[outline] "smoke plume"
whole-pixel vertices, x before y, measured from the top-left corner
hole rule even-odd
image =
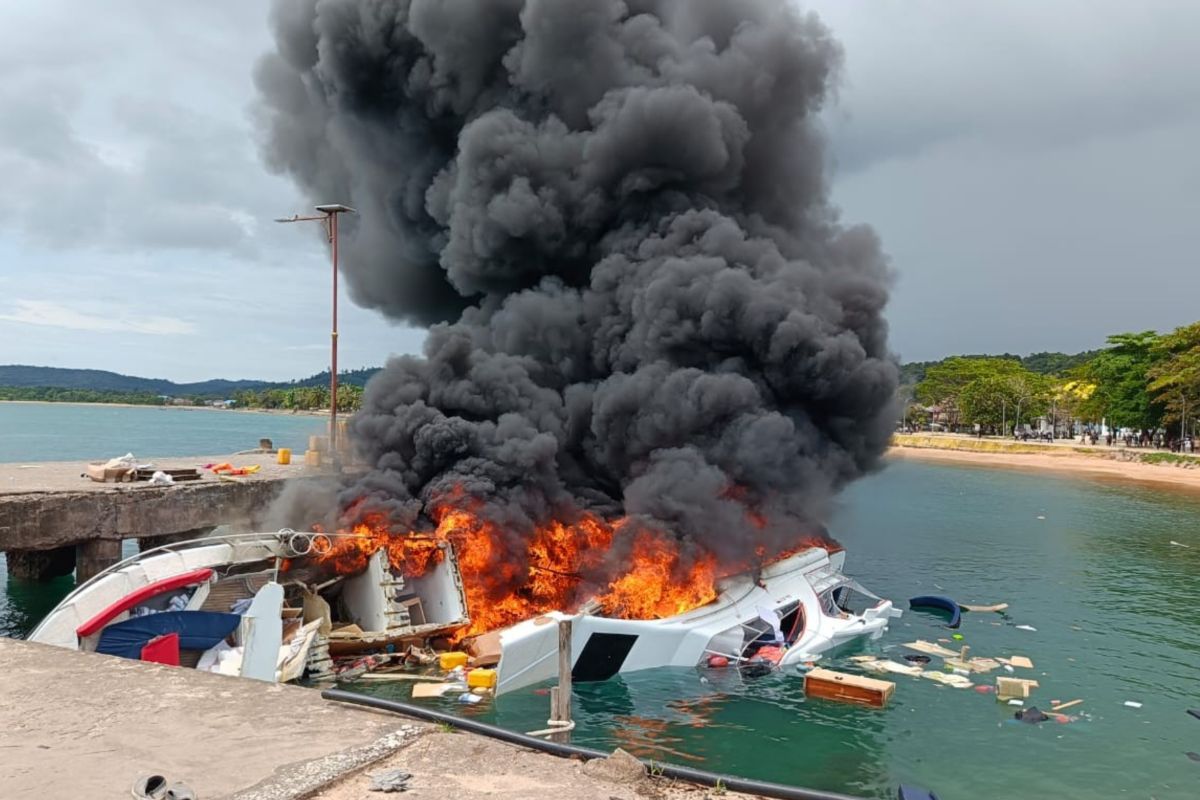
[[[654,526],[678,538],[682,552],[706,551],[728,560],[784,549],[820,523],[836,490],[876,465],[890,434],[897,373],[886,343],[887,264],[871,229],[842,226],[828,197],[827,156],[818,116],[840,71],[841,49],[821,22],[778,0],[279,0],[271,13],[277,48],[258,68],[266,158],[319,202],[346,202],[360,213],[345,220],[344,268],[354,300],[398,320],[431,325],[423,357],[396,357],[370,384],[351,430],[371,470],[342,492],[343,503],[386,510],[397,525],[419,526],[431,507],[467,498],[510,537],[510,555],[536,525],[588,511]]]

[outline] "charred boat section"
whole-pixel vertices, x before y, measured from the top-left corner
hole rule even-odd
[[[448,544],[432,569],[420,578],[407,578],[391,569],[382,550],[367,560],[364,568],[352,574],[332,574],[314,555],[324,535],[284,531],[274,534],[252,534],[210,537],[154,548],[117,564],[76,588],[33,630],[29,640],[86,652],[98,652],[272,681],[335,678],[338,658],[369,652],[399,653],[462,629],[469,621],[456,556]]]

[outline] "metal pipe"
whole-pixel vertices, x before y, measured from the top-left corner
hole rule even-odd
[[[324,699],[369,707],[446,725],[499,740],[562,757],[574,757],[586,760],[607,758],[609,754],[599,750],[544,740],[484,723],[414,705],[337,689],[331,689],[321,692]],[[747,793],[782,800],[863,800],[863,798],[837,793],[754,780],[652,761],[641,760],[651,774],[711,787],[721,786],[730,791]]]
[[[330,454],[335,470],[339,464],[338,448],[337,411],[338,367],[337,363],[338,333],[338,211],[328,212],[329,235],[332,253],[332,324],[331,347],[330,402]]]

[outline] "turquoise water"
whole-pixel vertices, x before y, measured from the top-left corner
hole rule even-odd
[[[879,798],[893,798],[898,782],[916,783],[951,798],[1194,798],[1200,796],[1200,766],[1184,754],[1200,750],[1200,721],[1184,713],[1200,703],[1200,498],[1138,488],[1010,472],[898,462],[845,493],[833,529],[848,549],[847,570],[880,595],[899,601],[918,594],[943,593],[970,604],[1011,603],[1007,619],[997,614],[966,614],[960,630],[975,656],[1026,654],[1036,669],[1017,671],[1042,683],[1029,702],[1045,709],[1054,700],[1084,699],[1075,722],[1028,725],[1012,720],[1014,709],[976,691],[943,687],[925,679],[893,675],[897,690],[887,710],[874,710],[803,698],[801,677],[788,673],[746,682],[730,671],[677,669],[638,673],[605,683],[575,686],[573,742],[605,748],[624,747],[640,755],[717,771]],[[906,611],[882,640],[845,653],[825,666],[854,671],[844,655],[865,651],[901,658],[900,642],[949,637],[935,616]],[[484,718],[520,731],[544,727],[549,697],[530,690],[500,697],[491,708],[469,708]],[[371,685],[366,690],[403,699],[408,687]],[[1125,708],[1126,699],[1144,704],[1140,709]]]
[[[874,710],[803,698],[801,677],[783,673],[745,682],[733,671],[657,670],[575,688],[573,742],[605,748],[621,746],[643,756],[735,774],[879,798],[893,798],[899,781],[927,786],[946,800],[957,798],[1194,798],[1200,795],[1200,764],[1187,759],[1186,751],[1200,751],[1200,721],[1184,713],[1200,703],[1200,496],[1016,472],[899,462],[845,492],[832,529],[848,549],[847,570],[880,595],[899,601],[918,594],[943,593],[968,603],[1010,602],[1009,614],[965,614],[961,631],[974,656],[1025,654],[1036,666],[1018,673],[1039,680],[1031,705],[1083,698],[1075,722],[1022,725],[990,695],[940,686],[925,679],[891,676],[898,686],[888,709]],[[549,702],[543,687],[506,695],[487,707],[464,707],[446,700],[445,707],[522,731],[544,727]],[[11,584],[0,588],[0,624],[19,634],[69,587],[69,580],[51,587]],[[901,657],[900,642],[949,636],[935,616],[908,611],[882,640],[832,659],[826,666],[853,671],[843,656],[863,650]],[[405,699],[409,687],[357,685],[353,688]],[[1126,699],[1144,704],[1138,709],[1125,708]]]
[[[158,457],[223,454],[257,447],[260,438],[270,438],[277,447],[288,447],[301,452],[306,448],[308,435],[322,433],[327,429],[326,419],[307,415],[286,415],[165,407],[125,407],[98,405],[0,403],[0,462],[70,460],[101,460],[131,452],[140,457]]]

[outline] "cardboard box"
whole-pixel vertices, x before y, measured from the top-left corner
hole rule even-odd
[[[128,480],[133,470],[127,467],[106,467],[104,463],[100,462],[90,463],[86,465],[86,473],[93,481],[100,482],[112,482]]]
[[[500,635],[499,631],[492,631],[475,637],[467,642],[466,649],[471,656],[470,665],[474,667],[492,667],[499,663],[501,654]]]

